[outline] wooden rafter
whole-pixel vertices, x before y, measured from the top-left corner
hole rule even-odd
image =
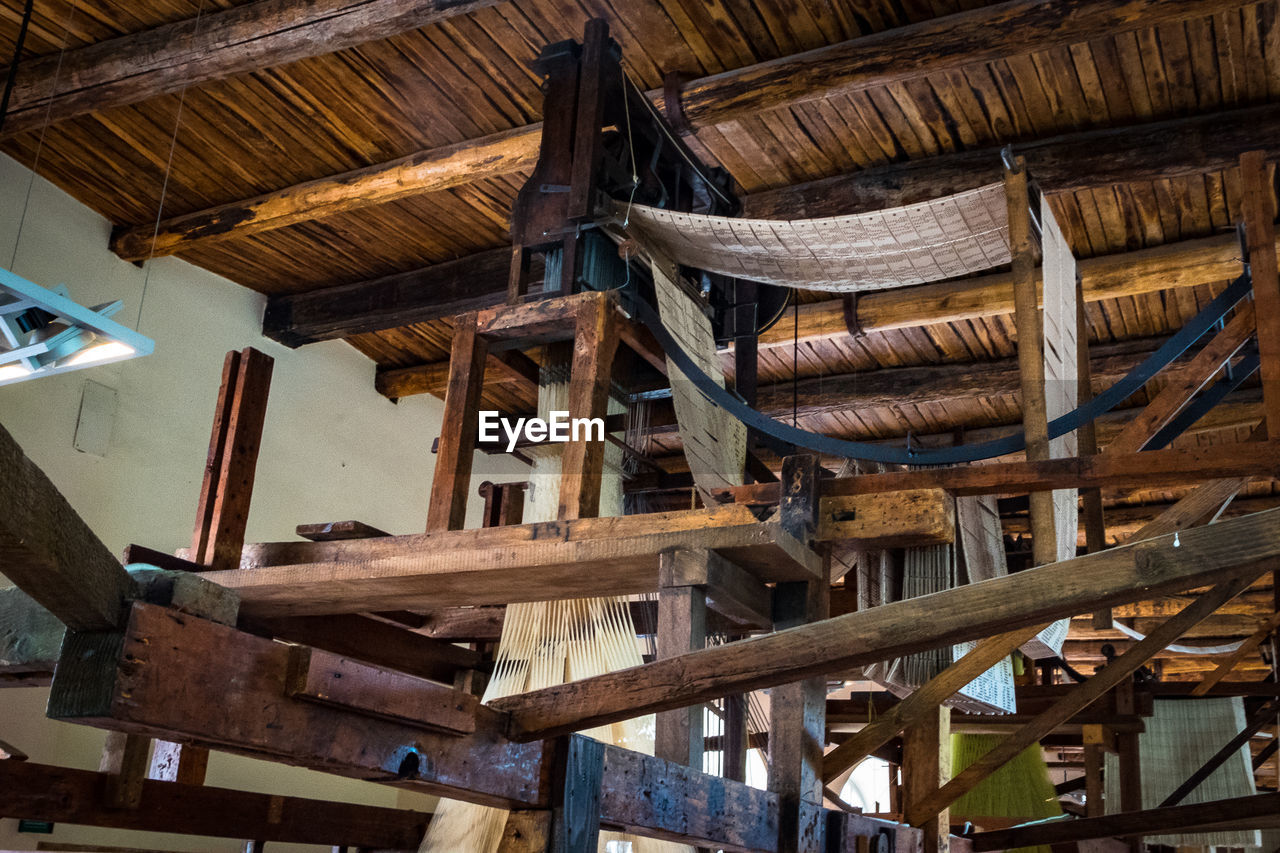
[[[759,111],[926,77],[978,63],[1080,42],[1135,28],[1210,14],[1242,5],[1242,0],[1189,0],[1175,5],[1152,0],[1095,0],[1086,9],[1065,0],[1010,0],[996,5],[962,12],[693,81],[681,89],[681,108],[696,128],[756,115]],[[302,221],[454,186],[479,178],[526,169],[536,161],[542,128],[536,123],[313,181],[254,198],[234,202],[163,221],[157,230],[143,225],[119,233],[111,244],[118,255],[129,260],[184,251],[200,244],[256,233]],[[662,93],[653,91],[648,97],[661,105]]]

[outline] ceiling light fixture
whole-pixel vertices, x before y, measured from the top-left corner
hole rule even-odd
[[[89,308],[72,301],[65,286],[46,289],[4,269],[0,269],[0,386],[65,372],[151,354],[155,341],[110,319],[123,305],[119,300]]]

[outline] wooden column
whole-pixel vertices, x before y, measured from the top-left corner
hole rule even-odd
[[[1083,290],[1077,278],[1077,348],[1078,402],[1081,406],[1093,399],[1089,335],[1086,306],[1083,296]],[[1080,494],[1087,553],[1096,553],[1106,547],[1106,530],[1101,488],[1080,489]],[[1098,454],[1098,447],[1095,421],[1089,420],[1077,429],[1077,451],[1080,456],[1090,456]],[[1111,610],[1107,608],[1095,612],[1093,618],[1094,628],[1100,630],[1111,629]]]
[[[938,705],[932,716],[913,725],[903,732],[903,797],[909,806],[934,795],[951,777],[950,708]],[[949,809],[944,809],[916,823],[908,810],[907,819],[923,829],[923,853],[945,853],[949,848]]]
[[[1272,182],[1263,151],[1250,151],[1240,157],[1241,180],[1243,188],[1242,211],[1245,228],[1257,321],[1257,332],[1265,419],[1273,436],[1280,427],[1280,276],[1277,271],[1275,216]]]
[[[1102,725],[1089,724],[1083,726],[1082,736],[1084,749],[1086,804],[1086,816],[1091,817],[1102,816],[1105,812],[1103,778],[1104,755],[1108,738]]]
[[[601,788],[603,776],[604,743],[582,735],[570,735],[558,744],[552,784],[552,832],[549,853],[597,853],[599,841]]]
[[[1017,347],[1027,460],[1034,462],[1050,459],[1045,388],[1045,368],[1041,344],[1042,328],[1036,271],[1036,252],[1032,234],[1025,160],[1019,156],[1004,173],[1011,249]],[[1033,563],[1037,565],[1055,562],[1057,558],[1052,492],[1047,489],[1030,492],[1030,517],[1033,547]]]
[[[1142,783],[1139,733],[1132,731],[1122,731],[1116,733],[1116,742],[1119,764],[1120,811],[1126,812],[1142,810]],[[1119,715],[1131,715],[1137,712],[1134,684],[1131,676],[1114,691],[1114,700],[1115,712]]]
[[[825,678],[815,677],[774,688],[770,691],[769,790],[779,795],[779,853],[816,853],[824,848],[825,841],[821,817],[822,791],[822,766],[825,741]],[[816,527],[818,504],[817,490],[818,462],[815,456],[803,455],[783,459],[779,519],[783,529],[808,546]],[[773,612],[776,631],[827,618],[829,608],[829,585],[825,578],[830,562],[824,557],[824,578],[818,581],[780,583],[775,587]]]
[[[261,442],[274,362],[272,358],[252,348],[228,353],[225,360],[203,482],[198,503],[190,559],[212,571],[235,569],[239,566]]]
[[[613,305],[609,294],[602,292],[580,306],[576,320],[568,404],[570,418],[606,418],[614,355],[619,344]],[[599,516],[600,500],[606,442],[581,440],[565,443],[563,452],[558,517],[561,521]]]
[[[111,730],[107,735],[100,761],[99,772],[108,774],[104,795],[107,804],[115,808],[137,808],[141,802],[143,781],[147,778],[148,757],[151,741],[147,736]]]
[[[477,314],[469,313],[455,319],[444,411],[428,511],[427,532],[462,529],[465,524],[467,503],[478,424],[478,413],[488,349],[486,340],[477,333]]]
[[[677,562],[687,560],[708,561],[713,555],[708,551],[681,551],[665,551],[660,557],[660,583],[656,642],[658,659],[664,659],[705,647],[706,638],[706,591],[704,587],[684,583]],[[704,747],[703,703],[696,703],[685,708],[657,713],[656,719],[655,756],[701,770]]]

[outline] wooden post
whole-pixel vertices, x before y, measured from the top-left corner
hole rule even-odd
[[[1089,334],[1086,308],[1081,283],[1077,278],[1077,346],[1078,402],[1082,406],[1093,398]],[[1101,488],[1080,489],[1087,553],[1096,553],[1106,547],[1106,530]],[[1091,456],[1098,453],[1095,421],[1089,420],[1077,429],[1077,453],[1082,456]],[[1093,623],[1096,630],[1110,629],[1112,625],[1110,608],[1094,612]]]
[[[108,774],[105,797],[109,805],[116,808],[136,808],[141,804],[143,782],[146,778],[151,740],[145,736],[117,731],[110,731],[107,735],[100,761],[99,772]]]
[[[1086,817],[1102,816],[1105,812],[1103,795],[1103,759],[1107,738],[1103,726],[1091,724],[1083,726],[1082,738],[1084,749],[1086,795]]]
[[[818,853],[825,845],[821,815],[822,795],[822,766],[825,741],[825,678],[815,677],[774,688],[770,693],[769,790],[779,795],[779,853]],[[808,546],[816,528],[818,505],[817,493],[818,461],[813,455],[790,456],[783,460],[779,519],[783,529]],[[816,581],[779,583],[774,590],[774,621],[777,631],[826,618],[829,610],[829,561],[824,554],[822,579]]]
[[[1119,763],[1120,812],[1138,811],[1142,809],[1142,783],[1139,733],[1132,731],[1116,732],[1116,740]],[[1137,710],[1133,678],[1129,677],[1114,690],[1114,707],[1117,715],[1133,715]]]
[[[700,586],[680,584],[672,563],[680,559],[708,560],[713,556],[711,552],[667,551],[660,556],[660,583],[656,642],[658,659],[664,659],[705,647],[706,638],[706,590]],[[701,702],[685,708],[657,713],[656,720],[655,756],[701,770],[704,745],[703,721],[705,708]]]
[[[1044,364],[1041,344],[1042,330],[1036,271],[1036,256],[1031,226],[1025,158],[1016,157],[1012,168],[1005,169],[1004,178],[1007,201],[1017,339],[1017,349],[1027,460],[1034,462],[1050,459]],[[1034,565],[1043,565],[1057,560],[1052,491],[1039,490],[1030,492],[1030,515]]]
[[[602,292],[580,306],[576,320],[568,405],[571,418],[606,418],[614,357],[619,341],[613,304],[608,294]],[[569,520],[598,516],[606,441],[584,440],[566,442],[563,449],[558,519]]]
[[[462,529],[465,524],[467,502],[478,423],[478,412],[488,348],[485,339],[477,333],[477,314],[469,313],[456,318],[449,365],[449,377],[427,520],[427,532]]]
[[[599,841],[601,788],[604,759],[604,743],[582,735],[570,735],[558,744],[553,779],[552,837],[549,853],[597,853]]]
[[[243,544],[264,423],[274,360],[251,347],[241,351],[228,353],[225,360],[204,477],[197,508],[197,516],[191,550],[191,560],[213,571],[238,569]]]
[[[1243,187],[1242,212],[1245,228],[1257,321],[1257,331],[1265,420],[1272,435],[1280,431],[1280,277],[1277,270],[1275,219],[1272,184],[1263,151],[1248,151],[1240,157],[1241,180]]]
[[[950,708],[938,705],[931,716],[904,730],[903,775],[903,795],[908,806],[936,795],[939,787],[951,779]],[[936,814],[927,816],[919,822],[914,821],[908,812],[908,820],[923,829],[923,853],[945,853],[949,848],[949,809],[943,809]]]

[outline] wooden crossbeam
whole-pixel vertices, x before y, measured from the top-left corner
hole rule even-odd
[[[1189,629],[1247,588],[1263,569],[1269,566],[1255,566],[1255,571],[1218,584],[1154,630],[1069,693],[1064,698],[1018,730],[1003,737],[998,744],[933,794],[921,800],[907,803],[906,818],[912,825],[920,825],[972,790],[992,773],[1057,727],[1125,681],[1155,653],[1179,638]]]
[[[734,692],[765,688],[811,675],[824,675],[946,644],[971,640],[1109,606],[1218,581],[1233,573],[1257,575],[1260,566],[1280,555],[1280,530],[1274,529],[1280,511],[1273,510],[1181,533],[1176,543],[1171,535],[936,593],[898,602],[634,668],[498,700],[492,706],[511,712],[517,737],[534,738],[703,702]]]
[[[5,128],[6,134],[15,134],[81,115],[135,103],[189,87],[337,51],[432,24],[443,19],[492,5],[496,0],[432,0],[407,7],[396,0],[324,0],[302,4],[287,0],[261,0],[232,9],[217,11],[102,42],[20,63]]]
[[[1177,832],[1190,833],[1219,829],[1280,828],[1280,793],[1270,793],[1232,799],[1071,820],[1041,822],[1035,825],[977,833],[972,838],[974,851],[995,851],[1034,846],[1112,838],[1129,838]]]
[[[1019,648],[1046,626],[1037,625],[983,639],[960,659],[940,672],[885,713],[866,725],[854,736],[825,755],[823,766],[823,780],[830,783],[909,727],[926,722],[938,705]]]
[[[1197,684],[1191,692],[1191,696],[1204,696],[1209,694],[1215,686],[1221,683],[1242,661],[1255,652],[1280,625],[1280,613],[1276,613],[1262,623],[1256,631],[1241,643],[1237,649],[1221,661],[1217,667]]]
[[[504,738],[504,717],[480,705],[473,735],[443,734],[346,707],[335,707],[288,694],[286,689],[292,654],[288,646],[150,605],[134,604],[125,632],[77,634],[70,639],[51,692],[49,714],[54,718],[179,741],[199,741],[226,750],[368,780],[390,782],[431,793],[504,808],[546,810],[550,804],[550,758],[554,743],[516,744]],[[733,851],[777,851],[777,800],[766,792],[623,749],[605,745],[599,811],[601,826]],[[720,802],[724,808],[713,813],[697,803]]]
[[[1241,0],[1188,0],[1174,5],[1153,0],[1094,0],[1086,11],[1067,0],[1010,0],[993,6],[960,12],[692,81],[681,88],[680,107],[695,128],[750,117],[768,109],[915,80],[1015,54],[1019,55],[1172,21],[1208,15],[1241,5]],[[144,257],[152,244],[157,254],[172,254],[209,242],[256,233],[310,219],[455,186],[478,178],[520,171],[536,163],[542,125],[532,124],[328,177],[163,221],[154,234],[150,226],[127,229],[113,240],[113,251],[128,260]],[[661,106],[664,94],[657,90],[648,96]],[[1259,127],[1253,126],[1250,140],[1256,145]]]
[[[0,426],[0,572],[69,627],[81,630],[107,629],[115,626],[122,615],[125,601],[138,593],[135,584],[110,552],[38,466],[28,458],[10,434]]]
[[[1019,494],[1034,490],[1122,486],[1154,487],[1224,477],[1269,476],[1280,470],[1280,442],[1256,442],[1201,448],[1170,449],[1120,454],[1105,453],[1087,457],[1074,457],[1037,462],[996,462],[970,466],[899,471],[824,480],[821,485],[823,496],[876,494],[917,489],[944,489],[956,495]],[[764,483],[719,490],[716,496],[750,505],[777,504],[778,484]]]
[[[420,812],[142,779],[136,808],[122,809],[103,804],[100,793],[107,781],[104,773],[9,760],[0,762],[0,816],[119,829],[310,844],[339,845],[385,849],[413,848],[419,842],[431,815]]]

